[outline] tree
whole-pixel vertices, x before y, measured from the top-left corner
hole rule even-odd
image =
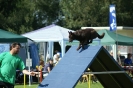
[[[49,25],[53,23],[56,24],[60,23],[61,19],[61,15],[60,17],[61,14],[59,6],[59,0],[37,0],[36,3],[36,9],[35,16],[36,14],[34,24],[35,24],[34,28],[38,28],[43,27]]]
[[[69,28],[74,28],[81,27],[81,24],[83,26],[87,24],[91,24],[90,23],[89,21],[90,17],[91,16],[87,15],[89,10],[90,10],[90,7],[86,5],[88,4],[85,3],[89,3],[88,0],[85,2],[85,0],[68,0],[70,1],[66,0],[61,0],[60,5],[61,8],[64,16],[64,20],[66,24],[65,26]]]
[[[132,14],[133,7],[133,3],[132,3],[133,1],[131,0],[126,1],[122,0],[68,0],[70,1],[66,0],[61,0],[60,4],[62,12],[63,12],[65,24],[66,24],[65,27],[76,29],[77,29],[84,26],[109,26],[109,5],[111,4],[115,4],[116,6],[117,25],[128,26],[132,26],[132,22],[130,22],[133,20],[133,15],[132,17],[133,13]],[[128,20],[132,20],[130,21]]]
[[[113,4],[116,4],[116,9],[117,13],[116,11],[117,15],[117,23],[118,25],[127,26],[133,26],[132,22],[133,20],[133,11],[132,13],[133,9],[133,1],[131,0],[126,1],[122,0],[119,0],[119,3],[118,1]]]
[[[20,34],[30,31],[49,25],[53,23],[68,28],[76,30],[84,26],[109,26],[109,5],[111,4],[115,4],[116,6],[117,25],[128,26],[132,26],[133,15],[132,10],[133,12],[133,1],[131,0],[126,1],[124,0],[0,0],[0,28],[3,29],[7,30]]]
[[[108,12],[107,12],[103,14],[103,12],[105,12],[107,10],[106,5],[103,4],[105,4],[104,1],[105,0],[98,1],[100,0],[68,0],[70,1],[66,0],[61,0],[60,6],[61,6],[65,19],[64,19],[66,23],[66,26],[70,28],[79,28],[83,26],[100,26],[102,23],[102,25],[104,24],[105,25],[105,21],[103,20],[105,20],[104,18],[106,17],[103,17],[108,15]],[[106,24],[108,23],[107,21]],[[102,21],[103,21],[104,21],[103,23]]]
[[[1,0],[0,3],[0,7],[1,5],[0,10],[0,28],[3,29],[14,32],[19,34],[29,31],[33,29],[32,26],[32,25],[34,18],[34,12],[35,8],[34,10],[35,5],[33,1],[31,0]]]

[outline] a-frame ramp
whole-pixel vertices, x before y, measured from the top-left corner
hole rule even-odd
[[[78,81],[84,72],[88,67],[94,72],[111,71],[123,71],[122,69],[117,63],[104,48],[105,47],[99,46],[86,46],[86,48],[85,49],[81,49],[77,51],[76,48],[79,46],[72,46],[65,55],[60,61],[54,68],[46,78],[39,84],[38,88],[74,88],[78,82]],[[133,82],[129,76],[125,73],[119,73],[115,74],[97,74],[95,75],[103,86],[105,87],[103,88],[133,88]]]

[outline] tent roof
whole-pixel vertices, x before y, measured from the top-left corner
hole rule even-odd
[[[27,37],[37,42],[54,41],[68,40],[68,31],[73,31],[66,28],[64,28],[54,24],[51,25],[46,27],[44,27],[34,31],[23,34],[23,36]]]
[[[100,34],[102,34],[104,31],[105,35],[105,36],[102,40],[101,38],[101,43],[102,45],[106,45],[117,44],[118,42],[118,45],[133,45],[133,38],[125,36],[118,34],[117,34],[114,32],[113,32],[106,30],[101,30],[97,32]]]
[[[4,30],[0,29],[0,43],[5,43],[18,42],[22,43],[27,42],[27,38],[23,36],[12,33]]]

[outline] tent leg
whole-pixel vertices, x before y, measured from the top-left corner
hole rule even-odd
[[[116,61],[117,61],[117,45],[115,45],[117,44],[113,45],[113,56]]]
[[[30,59],[29,51],[28,44],[29,43],[25,43],[27,52],[27,58]],[[30,74],[29,76],[29,87],[31,85]],[[28,66],[29,71],[30,73],[30,66]]]
[[[46,64],[47,61],[47,57],[46,59],[47,53],[48,50],[47,49],[48,45],[47,42],[43,42],[44,54],[44,61]]]
[[[48,48],[50,58],[54,57],[53,56],[53,42],[48,42],[49,47]]]
[[[66,48],[65,44],[66,44],[64,40],[62,40],[61,43],[61,48],[62,58],[64,56],[65,52],[65,46]]]

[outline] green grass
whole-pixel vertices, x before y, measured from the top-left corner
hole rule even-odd
[[[29,87],[28,83],[26,86],[25,84],[25,88],[37,88],[38,86],[38,84],[31,84]],[[15,88],[24,88],[24,85],[15,85]]]
[[[89,88],[89,84],[87,83],[78,83],[75,88]],[[90,88],[103,88],[103,87],[99,82],[97,83],[91,83]]]
[[[97,83],[91,83],[90,88],[103,88],[103,87],[99,82]],[[88,83],[78,83],[75,88],[88,88]],[[38,86],[38,84],[32,84],[30,87],[27,83],[26,88],[37,88]],[[15,88],[24,88],[24,85],[16,85]]]

